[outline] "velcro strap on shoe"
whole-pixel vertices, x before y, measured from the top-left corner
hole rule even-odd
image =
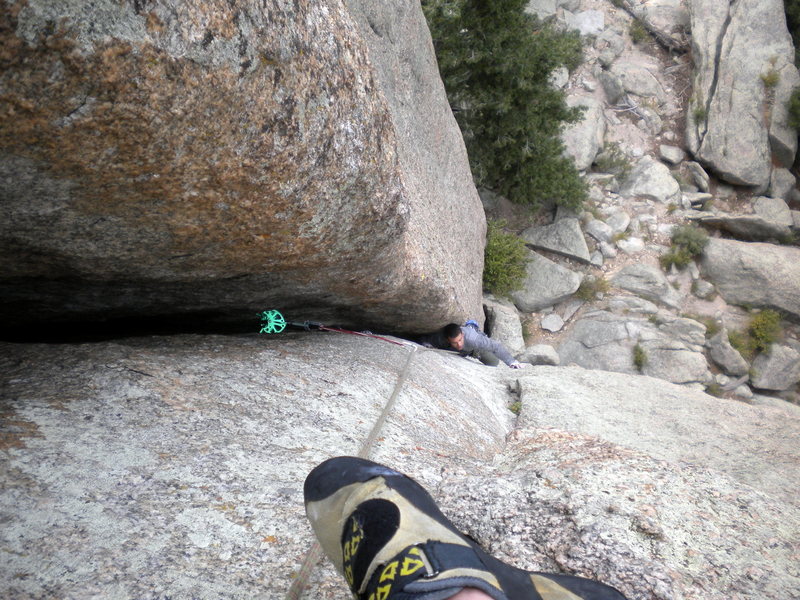
[[[506,595],[501,592],[494,576],[486,571],[486,567],[471,547],[433,541],[427,543],[408,547],[387,563],[375,571],[364,593],[358,596],[360,600],[436,600],[449,598],[465,587],[474,587],[484,591],[497,600],[506,600]]]
[[[455,569],[467,569],[486,570],[484,563],[480,560],[475,551],[472,547],[446,543],[431,540],[420,546],[423,550],[433,570],[431,577],[443,572]]]

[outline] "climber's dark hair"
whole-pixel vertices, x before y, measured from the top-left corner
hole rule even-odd
[[[448,340],[456,338],[461,332],[461,328],[458,324],[450,323],[444,327],[443,332],[445,336]]]

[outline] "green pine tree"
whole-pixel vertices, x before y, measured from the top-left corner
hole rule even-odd
[[[561,64],[573,69],[581,63],[581,47],[579,34],[559,32],[523,11],[527,0],[421,0],[431,30],[442,76],[451,106],[464,136],[476,184],[495,190],[516,202],[539,206],[553,203],[578,208],[586,197],[586,188],[571,160],[563,156],[564,149],[559,137],[563,124],[578,121],[581,112],[566,105],[563,92],[548,85],[549,74]]]

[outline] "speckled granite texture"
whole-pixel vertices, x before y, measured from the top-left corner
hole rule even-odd
[[[277,301],[298,317],[367,324],[389,330],[425,332],[457,319],[481,317],[481,279],[485,222],[460,133],[445,96],[419,2],[233,0],[120,2],[116,0],[6,1],[0,16],[0,181],[0,323],[206,312],[203,318],[240,319]]]
[[[302,483],[310,468],[329,456],[358,453],[391,394],[410,350],[383,341],[341,334],[313,333],[272,336],[142,338],[83,345],[0,344],[0,589],[7,598],[224,599],[285,597],[313,541],[302,509]],[[368,456],[413,475],[439,499],[446,514],[497,556],[525,568],[585,575],[615,585],[633,600],[788,600],[800,590],[800,509],[797,503],[800,412],[794,405],[755,406],[720,399],[648,377],[563,367],[491,368],[440,350],[414,354],[406,381]],[[330,600],[349,597],[343,582],[325,563],[312,571],[303,599]],[[506,408],[517,399],[522,406],[519,418]]]

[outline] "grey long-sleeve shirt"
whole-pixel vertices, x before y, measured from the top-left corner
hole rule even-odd
[[[461,330],[464,335],[464,345],[459,354],[466,355],[474,351],[488,351],[495,355],[506,364],[510,365],[515,362],[515,359],[501,343],[489,337],[484,333],[479,331],[472,327],[468,326],[462,326]]]

